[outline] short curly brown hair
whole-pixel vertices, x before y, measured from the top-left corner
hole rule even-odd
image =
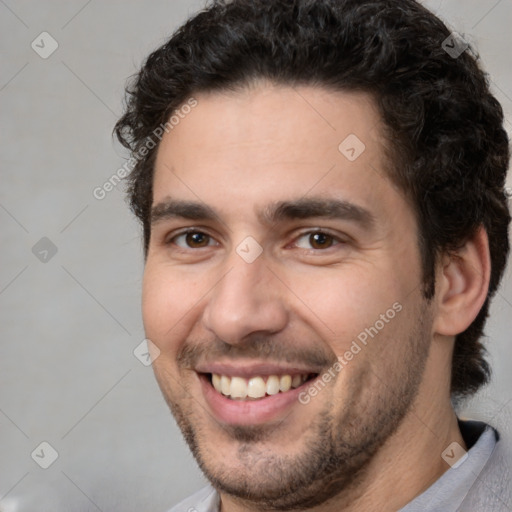
[[[488,296],[480,312],[468,329],[456,337],[452,368],[452,397],[457,398],[471,395],[489,379],[490,370],[481,341],[490,301],[497,289],[505,267],[509,250],[508,229],[510,215],[504,188],[509,161],[508,137],[504,129],[502,107],[490,92],[487,78],[470,52],[466,51],[456,58],[445,51],[443,43],[450,35],[450,30],[435,15],[413,0],[216,0],[181,26],[167,42],[150,55],[126,89],[126,111],[113,129],[121,143],[136,154],[159,125],[166,123],[174,111],[194,93],[239,88],[259,78],[287,85],[310,85],[343,91],[366,91],[375,98],[386,126],[393,166],[388,175],[410,200],[417,215],[423,272],[424,296],[429,300],[435,293],[435,263],[440,253],[459,249],[482,225],[488,232],[492,267]],[[149,245],[153,173],[157,145],[137,162],[128,179],[131,208],[143,224],[145,253]]]

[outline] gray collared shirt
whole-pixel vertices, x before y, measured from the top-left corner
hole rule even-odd
[[[424,492],[398,512],[434,512],[438,511],[449,512],[457,512],[461,507],[465,498],[486,465],[497,443],[496,431],[488,426],[481,435],[475,445],[469,450],[467,459],[458,466],[449,469],[433,484]]]

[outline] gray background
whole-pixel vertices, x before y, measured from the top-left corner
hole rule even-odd
[[[154,381],[151,370],[134,357],[133,351],[144,338],[140,313],[142,254],[138,227],[125,204],[121,186],[99,201],[91,191],[105,182],[123,164],[126,154],[111,140],[111,130],[122,109],[121,103],[124,83],[150,51],[160,45],[185,18],[203,5],[203,1],[55,1],[0,0],[0,32],[2,55],[0,72],[1,158],[0,222],[2,237],[0,276],[0,322],[2,333],[0,348],[0,510],[5,512],[46,511],[163,511],[205,483],[186,448]],[[511,37],[512,0],[433,0],[426,3],[476,46],[510,122],[512,111]],[[506,429],[511,424],[512,384],[512,289],[510,268],[492,308],[492,320],[486,329],[495,378],[492,384],[467,406],[464,414],[491,420]],[[44,30],[58,42],[58,49],[45,60],[30,47]],[[45,440],[60,454],[47,470],[34,462],[48,463],[51,452],[38,446]],[[58,248],[55,255],[44,245],[31,249],[45,236]],[[40,52],[51,47],[47,38]]]

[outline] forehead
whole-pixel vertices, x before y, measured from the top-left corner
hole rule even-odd
[[[197,105],[180,116],[180,120],[163,138],[158,150],[155,168],[153,205],[170,198],[206,203],[217,211],[246,215],[249,208],[260,211],[269,204],[285,200],[296,200],[309,194],[350,201],[365,207],[380,207],[384,203],[396,200],[396,191],[387,178],[384,170],[386,163],[381,119],[372,97],[364,93],[330,91],[317,87],[296,87],[261,84],[236,92],[218,92],[194,95]]]

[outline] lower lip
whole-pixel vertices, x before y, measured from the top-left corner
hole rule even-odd
[[[289,412],[293,405],[301,405],[298,398],[303,388],[310,384],[313,381],[308,381],[297,388],[281,393],[256,400],[232,400],[221,394],[214,389],[208,377],[204,374],[199,376],[204,396],[208,405],[216,418],[221,422],[233,425],[259,425],[278,420],[282,420]]]

